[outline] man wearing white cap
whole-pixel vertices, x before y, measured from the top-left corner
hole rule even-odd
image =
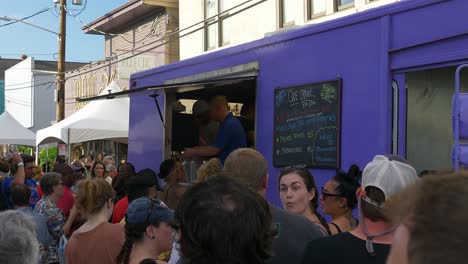
[[[350,232],[344,233],[335,236],[312,241],[308,246],[302,264],[311,263],[317,264],[322,263],[358,263],[362,264],[373,263],[385,263],[389,252],[394,232],[396,228],[384,214],[382,207],[386,200],[404,189],[418,180],[417,174],[414,168],[404,159],[399,156],[393,155],[377,155],[366,167],[363,172],[362,181],[362,186],[357,192],[359,204],[360,223],[356,229]]]
[[[198,100],[193,106],[192,113],[197,122],[199,129],[199,146],[209,146],[215,143],[216,135],[219,127],[219,123],[212,120],[210,116],[210,111],[208,103],[204,100]]]

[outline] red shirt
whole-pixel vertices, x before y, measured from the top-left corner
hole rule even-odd
[[[57,203],[57,207],[61,209],[64,214],[65,217],[68,217],[70,213],[71,208],[74,206],[75,201],[73,193],[69,187],[64,186],[64,193],[62,197]]]
[[[39,199],[41,199],[43,195],[43,193],[41,189],[40,184],[37,184],[37,189],[39,197]]]
[[[125,196],[125,197],[118,201],[115,206],[112,218],[112,223],[120,223],[124,218],[128,208],[129,204],[128,200],[128,196]]]

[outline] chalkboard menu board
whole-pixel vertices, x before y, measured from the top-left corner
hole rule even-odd
[[[341,79],[329,81],[279,89],[275,90],[274,119],[274,166],[281,167],[295,165],[306,165],[310,167],[333,168],[339,168],[340,160],[340,135],[341,101]]]

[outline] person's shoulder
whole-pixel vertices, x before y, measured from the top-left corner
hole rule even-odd
[[[312,239],[323,237],[324,235],[320,228],[306,218],[304,216],[290,213],[285,210],[279,208],[274,206],[270,206],[271,211],[272,215],[272,219],[274,223],[283,226],[290,232],[295,232],[300,234],[307,235]]]
[[[118,209],[123,208],[127,206],[128,206],[128,197],[125,197],[121,199],[115,204],[115,209]]]
[[[5,179],[4,180],[2,183],[2,187],[5,188],[10,188],[12,183],[13,183],[14,178],[13,177],[9,177]]]
[[[103,224],[102,227],[105,231],[105,232],[109,232],[109,234],[115,234],[119,235],[120,233],[124,233],[125,231],[125,225],[124,225],[120,223],[114,223],[116,224],[106,222],[106,223]]]
[[[356,240],[355,237],[348,232],[344,232],[333,236],[330,236],[317,239],[309,242],[308,245],[308,249],[312,248],[315,251],[319,251],[318,248],[323,249],[323,250],[330,249],[339,248],[341,244],[347,245],[351,242]]]

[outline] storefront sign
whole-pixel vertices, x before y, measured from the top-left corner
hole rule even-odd
[[[124,79],[129,80],[131,75],[131,74],[152,68],[156,66],[156,56],[148,55],[138,55],[138,56],[126,59],[129,56],[119,56],[118,71],[118,79]]]

